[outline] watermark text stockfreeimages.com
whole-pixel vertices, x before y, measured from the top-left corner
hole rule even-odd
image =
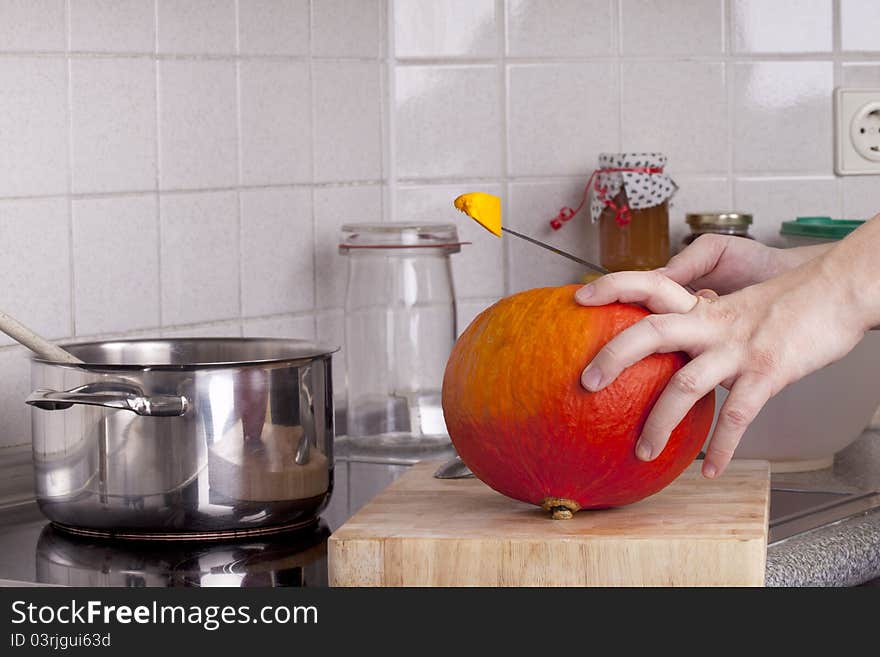
[[[185,605],[161,604],[154,600],[151,604],[129,605],[110,605],[98,600],[81,601],[73,600],[60,604],[36,604],[17,599],[11,604],[12,624],[34,626],[59,624],[66,625],[85,625],[102,624],[107,625],[150,624],[159,625],[166,624],[197,625],[208,631],[215,631],[224,625],[247,624],[318,624],[318,608],[313,605],[290,606],[284,605],[270,605],[254,608],[249,605]]]

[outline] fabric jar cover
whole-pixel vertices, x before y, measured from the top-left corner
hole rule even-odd
[[[663,172],[667,159],[663,153],[600,153],[599,158],[599,168],[594,172],[595,180],[592,186],[590,209],[592,222],[597,222],[601,213],[618,194],[622,184],[626,192],[628,207],[635,210],[656,206],[671,198],[678,189],[677,184]]]

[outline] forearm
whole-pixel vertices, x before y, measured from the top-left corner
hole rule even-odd
[[[830,285],[840,299],[842,314],[850,316],[865,330],[880,325],[880,255],[880,215],[877,215],[846,237],[833,245],[821,258],[822,269]]]
[[[777,260],[777,270],[771,275],[776,275],[814,259],[827,253],[835,246],[834,242],[826,243],[808,246],[791,248],[781,250],[780,256]]]

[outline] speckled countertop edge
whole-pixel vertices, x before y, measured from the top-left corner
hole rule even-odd
[[[853,586],[880,578],[880,509],[874,509],[769,545],[767,556],[765,582],[767,586]],[[772,475],[772,488],[783,488],[856,492],[880,491],[880,431],[868,429],[853,443],[836,456],[832,467],[813,472]]]
[[[855,586],[880,577],[880,509],[869,512],[777,542],[768,547],[765,580],[767,586],[800,587]]]

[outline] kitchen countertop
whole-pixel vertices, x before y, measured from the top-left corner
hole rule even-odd
[[[770,543],[767,556],[766,581],[767,586],[848,586],[880,583],[880,508],[857,513],[841,521]],[[855,492],[880,491],[880,431],[866,430],[859,439],[837,456],[832,467],[811,473],[774,474],[772,480],[773,489]],[[330,506],[322,516],[332,530],[407,468],[415,459],[391,462],[347,454],[342,441],[337,467],[337,486]],[[0,450],[0,508],[8,508],[26,503],[32,499],[30,453],[28,446]],[[449,453],[441,451],[429,457],[438,458]]]
[[[769,586],[851,586],[868,583],[876,586],[880,580],[880,508],[858,513],[844,520],[771,543],[768,550],[765,582]],[[869,429],[856,441],[837,455],[832,467],[813,472],[773,475],[772,482],[773,488],[784,488],[859,492],[880,491],[880,431]]]

